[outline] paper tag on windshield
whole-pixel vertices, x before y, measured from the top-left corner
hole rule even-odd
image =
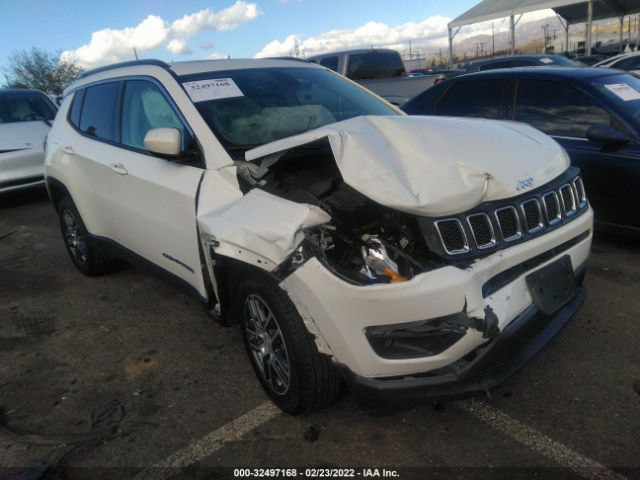
[[[618,84],[606,84],[603,86],[620,98],[625,101],[640,100],[640,92],[639,92],[627,84],[622,83]]]
[[[544,58],[540,58],[539,60],[541,63],[548,64],[553,63],[553,60],[549,58],[545,57]]]
[[[242,92],[231,78],[219,78],[214,79],[186,82],[182,84],[191,99],[194,103],[198,102],[245,96]]]

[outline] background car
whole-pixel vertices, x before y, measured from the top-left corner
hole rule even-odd
[[[475,73],[453,78],[424,92],[401,108],[407,113],[414,115],[440,115],[477,117],[525,122],[550,135],[568,151],[572,162],[581,169],[588,194],[600,226],[636,235],[640,234],[640,145],[640,78],[617,70],[594,68],[522,68]]]
[[[561,55],[541,55],[516,55],[499,57],[472,63],[465,69],[468,73],[487,70],[532,66],[553,66],[576,67],[582,65]]]
[[[585,55],[583,56],[577,56],[572,59],[576,61],[587,66],[593,66],[597,63],[602,62],[608,59],[608,57],[601,55]]]
[[[640,51],[635,51],[637,52],[624,53],[595,64],[595,66],[599,67],[614,68],[629,71],[633,73],[640,74]]]
[[[43,174],[44,164],[44,140],[58,109],[47,95],[40,91],[27,89],[0,89],[0,193],[44,184]]]

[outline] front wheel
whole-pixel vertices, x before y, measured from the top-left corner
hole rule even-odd
[[[241,327],[246,349],[255,372],[265,391],[276,405],[287,413],[295,414],[317,410],[329,404],[339,395],[342,381],[328,356],[319,353],[313,337],[306,328],[294,305],[283,290],[271,278],[260,276],[244,282],[240,296],[242,317]]]

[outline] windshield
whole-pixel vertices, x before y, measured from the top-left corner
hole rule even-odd
[[[291,67],[237,70],[214,72],[181,77],[181,81],[204,119],[226,149],[230,151],[240,151],[336,122],[363,115],[394,115],[399,114],[385,103],[336,74],[323,69]]]
[[[590,82],[615,105],[618,109],[622,111],[629,120],[631,120],[635,128],[640,130],[640,78],[629,74],[621,74],[595,78]]]
[[[350,54],[348,58],[348,67],[347,76],[352,79],[356,80],[388,78],[402,76],[405,72],[404,65],[400,56],[397,52],[366,52],[357,54]]]
[[[537,59],[536,63],[541,65],[558,66],[571,66],[573,67],[582,65],[580,63],[565,57],[561,56],[545,56]]]
[[[26,92],[15,92],[0,92],[0,124],[7,123],[14,123],[32,121],[50,121],[54,119],[56,113],[56,109],[51,101],[49,101],[42,93]]]

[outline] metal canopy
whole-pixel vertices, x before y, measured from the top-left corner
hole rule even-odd
[[[598,20],[625,16],[633,14],[640,13],[640,0],[610,0],[606,1],[593,1],[593,20]],[[586,0],[581,2],[576,2],[572,5],[568,5],[561,7],[557,7],[553,8],[555,12],[566,20],[570,24],[583,23],[588,21],[587,15]]]
[[[545,9],[552,9],[566,21],[562,24],[565,30],[565,41],[567,50],[569,43],[569,25],[586,22],[586,54],[591,55],[592,33],[592,21],[609,18],[618,18],[621,24],[620,33],[620,45],[622,50],[623,32],[622,25],[625,16],[640,12],[640,0],[484,0],[448,24],[449,38],[449,65],[453,65],[453,40],[462,26],[493,20],[510,16],[510,44],[511,54],[515,53],[515,28],[522,14]],[[514,16],[520,16],[517,21]]]
[[[454,28],[481,22],[488,21],[520,14],[551,8],[564,7],[577,4],[586,4],[587,0],[484,0],[466,12],[456,18],[447,25],[451,28]],[[638,0],[630,0],[630,2],[638,4]],[[586,13],[586,7],[583,8]]]

